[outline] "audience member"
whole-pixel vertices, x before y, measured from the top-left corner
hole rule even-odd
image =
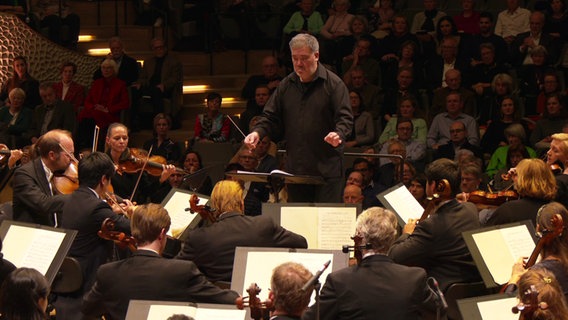
[[[314,0],[301,0],[298,5],[300,10],[295,12],[290,18],[282,30],[287,37],[287,42],[298,33],[308,33],[317,36],[323,26],[323,20],[319,12],[314,10]]]
[[[400,166],[406,159],[406,150],[405,145],[401,142],[396,140],[392,140],[389,144],[387,150],[387,154],[392,155],[397,155],[402,157],[402,160],[397,157],[389,158],[386,164],[380,166],[377,171],[379,178],[379,185],[389,188],[395,185],[396,183],[401,182],[401,175],[400,177],[401,170]]]
[[[364,199],[361,188],[358,186],[353,184],[350,184],[346,185],[343,191],[343,203],[348,204],[362,204]]]
[[[192,260],[210,281],[231,281],[235,248],[238,246],[269,247],[307,248],[307,243],[304,237],[286,230],[274,222],[272,218],[266,215],[251,217],[242,214],[243,206],[243,190],[237,182],[224,180],[216,184],[211,195],[210,206],[215,209],[214,214],[217,221],[207,227],[196,229],[190,232],[180,253],[175,259]]]
[[[425,120],[421,118],[417,118],[415,115],[417,106],[416,100],[411,97],[405,97],[400,100],[396,117],[391,117],[379,138],[378,142],[382,144],[390,139],[395,138],[399,135],[398,130],[398,124],[401,119],[410,119],[412,123],[412,128],[411,137],[413,140],[426,142],[427,131],[427,125]]]
[[[527,158],[536,158],[536,152],[531,148],[525,145],[526,137],[525,130],[521,124],[515,123],[510,125],[503,131],[506,138],[506,143],[502,145],[500,144],[498,148],[492,153],[491,157],[486,169],[487,174],[491,179],[498,170],[512,168],[507,166],[508,161],[507,160],[508,151],[510,148],[523,146],[521,147],[526,150]]]
[[[397,55],[401,50],[402,44],[408,41],[412,41],[418,46],[419,42],[415,34],[409,32],[409,25],[406,16],[402,14],[398,14],[394,16],[392,24],[392,32],[383,39],[379,41],[378,56],[381,62],[384,63],[397,59]],[[416,49],[418,53],[420,50]]]
[[[421,205],[425,209],[427,206],[426,183],[427,183],[426,176],[422,173],[421,173],[412,178],[409,186],[407,187],[410,192],[414,197]]]
[[[334,65],[337,59],[344,56],[340,50],[339,42],[345,39],[346,37],[351,35],[350,24],[354,17],[351,13],[347,13],[350,6],[350,0],[333,0],[333,6],[335,13],[328,18],[320,31],[322,45],[321,46],[321,54],[320,58],[323,63]]]
[[[534,48],[538,46],[546,47],[548,54],[548,61],[554,63],[557,61],[559,52],[558,52],[556,40],[547,33],[543,33],[543,29],[545,22],[545,13],[536,10],[535,12],[531,13],[529,19],[529,25],[530,31],[521,33],[516,36],[515,39],[511,45],[511,52],[512,56],[511,59],[514,65],[526,65],[533,64],[531,53]]]
[[[392,140],[388,140],[383,144],[379,153],[384,154],[388,151],[393,141],[397,141],[403,144],[406,150],[406,160],[410,162],[415,166],[423,170],[425,164],[424,162],[426,155],[426,145],[424,141],[419,140],[412,138],[413,128],[413,124],[411,120],[407,118],[397,117],[396,131],[397,135]],[[381,158],[379,162],[383,165],[389,162],[386,158]]]
[[[278,161],[275,156],[271,155],[269,150],[272,146],[272,142],[269,136],[266,136],[262,139],[261,139],[254,150],[254,152],[258,160],[258,164],[255,168],[257,172],[271,173],[270,172],[278,168]]]
[[[41,99],[39,96],[39,82],[29,74],[29,66],[25,57],[23,56],[16,56],[13,61],[13,75],[2,85],[2,89],[0,91],[0,99],[2,102],[6,102],[9,94],[14,88],[21,88],[25,93],[25,100],[23,103],[24,106],[32,109],[41,103]]]
[[[191,176],[185,178],[181,185],[181,188],[191,190],[204,195],[210,195],[213,188],[212,181],[208,173],[206,168],[204,168],[200,154],[190,149],[185,152],[181,160],[183,169]]]
[[[483,99],[479,103],[479,123],[482,125],[494,120],[500,118],[500,111],[502,106],[502,102],[505,97],[511,97],[519,101],[520,100],[517,95],[516,83],[510,75],[506,73],[501,73],[496,75],[495,75],[491,83],[491,89]],[[522,105],[518,106],[520,116],[522,116]]]
[[[374,206],[380,206],[380,203],[376,197],[379,193],[386,189],[386,187],[379,185],[378,181],[375,181],[374,176],[374,168],[369,161],[363,158],[356,158],[353,163],[353,171],[356,171],[362,174],[363,178],[362,184],[361,188],[362,188],[364,197],[363,204],[364,209]]]
[[[169,130],[171,129],[172,121],[170,116],[163,113],[159,113],[154,117],[153,124],[153,138],[144,142],[143,148],[149,151],[152,147],[152,155],[157,155],[163,157],[169,162],[175,162],[180,159],[181,155],[180,145],[168,137]]]
[[[379,82],[381,74],[379,64],[371,55],[371,51],[373,38],[363,37],[356,41],[353,51],[353,53],[343,58],[342,68],[343,78],[347,86],[351,86],[351,71],[358,67],[365,71],[365,77],[369,83],[377,85]]]
[[[460,94],[463,105],[463,110],[462,112],[472,117],[477,117],[477,108],[475,95],[469,90],[462,85],[462,72],[456,69],[450,69],[445,72],[445,82],[446,86],[439,88],[434,91],[432,105],[429,111],[430,113],[430,119],[443,112],[446,110],[446,99],[451,92],[457,92]]]
[[[77,65],[72,62],[66,62],[61,65],[60,71],[61,77],[61,81],[53,83],[53,87],[55,91],[56,96],[58,99],[72,104],[75,115],[77,115],[82,107],[84,106],[85,94],[85,87],[72,80],[77,71]]]
[[[510,45],[518,34],[530,31],[530,25],[529,20],[531,12],[528,10],[519,6],[519,0],[505,0],[507,9],[500,12],[495,25],[495,34],[501,37]]]
[[[540,93],[538,95],[536,99],[536,115],[540,115],[535,117],[530,117],[533,119],[537,118],[544,113],[544,111],[546,108],[546,100],[547,96],[554,94],[562,94],[562,89],[559,77],[559,74],[555,71],[551,70],[543,76],[543,83],[541,87]]]
[[[363,246],[361,250],[362,258],[358,266],[343,269],[329,274],[321,291],[320,302],[320,319],[348,319],[354,316],[367,319],[375,318],[378,314],[387,319],[420,319],[424,314],[435,310],[437,298],[428,285],[426,272],[422,268],[399,265],[386,255],[397,236],[397,219],[391,211],[381,208],[375,207],[365,210],[357,219],[355,230],[355,236],[361,239],[361,244],[369,244],[370,248]],[[306,311],[304,319],[316,319],[316,305]],[[359,290],[350,290],[354,285]]]
[[[467,164],[469,165],[461,166],[460,169],[461,180],[460,187],[460,191],[464,193],[470,193],[477,190],[485,188],[479,188],[483,180],[483,172],[481,167],[475,164]]]
[[[466,283],[480,280],[479,274],[462,236],[462,232],[479,228],[477,209],[470,203],[460,203],[454,198],[459,190],[460,181],[459,166],[454,162],[447,159],[440,159],[431,163],[426,171],[427,181],[426,191],[428,196],[439,194],[440,204],[437,208],[429,217],[417,224],[417,220],[410,219],[403,229],[403,234],[394,242],[388,254],[394,261],[401,264],[423,267],[429,276],[433,277],[440,283],[440,290],[445,291],[452,283]]]
[[[476,4],[475,0],[461,0],[462,10],[459,14],[454,16],[453,19],[457,27],[458,32],[463,33],[467,35],[476,35],[480,33],[480,24],[479,26],[480,18],[480,13],[474,10]]]
[[[456,156],[459,150],[468,150],[472,152],[476,157],[482,158],[482,154],[481,150],[478,146],[474,145],[469,142],[469,134],[464,123],[461,121],[457,120],[450,125],[449,134],[450,132],[450,140],[445,144],[439,146],[435,151],[434,155],[434,159],[445,158],[452,160],[456,160]]]
[[[517,166],[521,160],[525,159],[534,158],[529,152],[528,150],[532,150],[522,144],[512,145],[507,148],[505,164],[504,168],[497,170],[493,176],[488,176],[493,179],[489,182],[494,191],[508,190],[512,188],[514,184],[513,179],[510,179],[509,175],[509,171]],[[482,224],[485,224],[485,221],[482,221]]]
[[[385,90],[382,107],[381,109],[383,126],[396,114],[401,103],[404,98],[413,98],[416,102],[415,117],[424,117],[425,113],[424,106],[420,105],[419,100],[420,94],[414,85],[414,78],[413,69],[409,67],[402,67],[398,69],[397,78],[397,87],[389,90]]]
[[[229,140],[230,128],[231,124],[226,115],[220,112],[222,100],[221,94],[214,92],[208,94],[207,99],[207,113],[199,114],[196,118],[194,131],[195,137],[195,142],[226,142]]]
[[[147,204],[138,207],[134,212],[131,218],[131,226],[132,234],[138,243],[137,251],[129,258],[103,265],[97,270],[96,281],[92,288],[83,298],[83,313],[88,316],[99,317],[104,314],[108,319],[125,319],[130,300],[183,301],[188,302],[233,304],[238,295],[235,291],[220,289],[208,281],[193,262],[167,259],[161,257],[167,241],[167,233],[171,225],[171,220],[166,209],[156,204]]]
[[[425,74],[428,75],[428,79],[427,88],[433,91],[439,88],[450,86],[446,78],[447,72],[452,69],[456,69],[465,72],[468,68],[467,62],[463,61],[458,55],[458,43],[455,37],[443,38],[440,45],[440,54],[430,57],[425,64]]]
[[[10,149],[19,149],[29,144],[29,142],[26,136],[31,125],[33,116],[33,110],[23,106],[26,96],[26,94],[22,88],[13,88],[9,94],[9,104],[0,108],[0,141],[4,142],[8,147]]]
[[[39,88],[39,92],[43,103],[35,108],[29,131],[28,135],[31,139],[31,143],[35,143],[40,136],[53,129],[62,129],[70,132],[74,132],[76,119],[73,107],[70,103],[58,99],[51,83],[42,83]]]
[[[353,116],[354,130],[352,135],[345,143],[345,147],[358,147],[372,144],[375,140],[375,130],[371,113],[367,112],[363,103],[361,94],[357,91],[351,90],[349,93]]]
[[[440,146],[445,144],[451,139],[450,128],[452,124],[457,121],[461,121],[464,125],[467,132],[467,139],[470,144],[477,146],[479,143],[479,133],[477,124],[474,118],[462,112],[463,107],[463,103],[461,96],[458,92],[450,92],[446,98],[446,108],[447,112],[439,113],[433,120],[427,136],[428,147],[437,150]]]
[[[119,37],[115,36],[109,39],[108,43],[110,51],[108,58],[112,59],[117,63],[118,67],[117,77],[125,82],[128,87],[129,87],[137,81],[139,77],[139,66],[136,60],[126,54],[124,50],[124,46],[122,41]],[[97,70],[94,75],[95,80],[102,77],[102,74],[100,70]]]
[[[400,68],[404,67],[408,67],[412,68],[414,77],[413,81],[414,85],[417,89],[421,89],[425,88],[424,69],[423,58],[419,51],[418,45],[414,41],[408,40],[400,45],[400,49],[396,54],[394,58],[385,61],[381,61],[381,87],[385,90],[396,88],[397,82],[396,77]]]
[[[362,102],[365,107],[365,111],[370,112],[373,117],[376,132],[379,132],[380,126],[381,106],[380,104],[381,100],[380,87],[377,86],[368,82],[365,76],[365,71],[359,67],[355,67],[351,72],[351,83],[348,90],[353,90],[359,92],[362,98]]]
[[[269,89],[271,94],[276,88],[282,79],[282,77],[278,74],[279,68],[278,60],[273,56],[265,56],[262,61],[262,74],[258,75],[253,75],[247,79],[247,81],[244,86],[241,93],[241,97],[249,101],[255,98],[255,91],[258,86],[262,85],[266,85]]]
[[[546,18],[545,24],[543,30],[546,33],[552,37],[557,40],[566,41],[563,39],[567,39],[568,33],[568,18],[566,10],[566,4],[564,0],[551,0],[550,3],[550,11]]]
[[[524,109],[524,116],[533,116],[537,114],[536,108],[538,96],[542,90],[544,83],[544,76],[555,71],[547,59],[548,53],[548,49],[540,45],[535,47],[529,52],[532,60],[532,64],[524,65],[520,66],[518,72],[518,80],[521,96],[525,98]]]
[[[490,43],[483,43],[479,46],[480,56],[480,61],[471,67],[469,76],[467,78],[466,86],[471,88],[477,95],[478,106],[480,109],[483,105],[483,100],[488,96],[491,89],[491,83],[497,74],[507,73],[507,69],[501,64],[497,62],[496,58],[494,45]],[[488,119],[479,119],[484,123]]]
[[[563,132],[563,129],[567,122],[568,111],[564,105],[564,102],[560,95],[554,94],[547,97],[546,102],[546,108],[542,119],[538,120],[534,129],[530,137],[530,144],[537,150],[537,154],[539,154],[544,150],[549,149],[552,134]]]
[[[359,187],[362,188],[364,179],[363,175],[359,171],[353,170],[348,176],[346,180],[346,186],[349,185],[354,185]]]
[[[367,18],[372,31],[372,35],[377,39],[383,39],[391,33],[392,27],[392,21],[395,15],[394,5],[394,1],[390,0],[384,0],[380,1],[376,1],[374,5],[369,6],[369,11],[367,15]]]
[[[250,122],[252,119],[254,117],[262,114],[265,105],[270,97],[271,93],[270,89],[265,85],[260,85],[256,87],[255,92],[254,99],[248,101],[245,111],[240,115],[240,127],[244,134],[248,134],[250,132],[249,127]]]
[[[500,117],[491,121],[487,127],[481,141],[480,145],[484,153],[492,154],[497,148],[508,144],[507,138],[505,131],[511,124],[520,124],[521,120],[520,109],[516,100],[510,96],[504,96],[501,102]],[[526,134],[527,130],[525,129],[523,133],[523,137],[520,142],[523,143],[527,143]]]
[[[434,41],[435,31],[436,26],[438,23],[438,21],[447,14],[437,9],[437,0],[424,0],[423,3],[424,7],[424,11],[420,11],[414,15],[412,25],[410,31],[411,33],[416,35],[419,40],[422,44]]]

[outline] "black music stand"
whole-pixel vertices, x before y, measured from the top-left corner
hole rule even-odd
[[[245,181],[269,183],[275,196],[275,202],[279,203],[279,193],[286,184],[298,184],[317,185],[321,185],[325,183],[322,177],[302,175],[295,175],[279,170],[274,170],[269,173],[250,172],[246,171],[227,172],[226,175]]]
[[[191,174],[188,174],[184,176],[181,184],[182,188],[186,186],[187,186],[189,190],[197,192],[202,186],[209,175],[208,168],[207,166],[206,168],[202,168]]]

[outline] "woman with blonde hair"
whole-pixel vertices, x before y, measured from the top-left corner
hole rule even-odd
[[[539,159],[522,159],[516,167],[516,168],[510,171],[514,184],[514,186],[520,197],[518,200],[513,200],[505,203],[498,208],[487,222],[487,225],[496,225],[503,224],[525,220],[531,220],[536,226],[536,218],[538,210],[543,206],[555,198],[557,190],[556,181],[548,165],[543,161]]]

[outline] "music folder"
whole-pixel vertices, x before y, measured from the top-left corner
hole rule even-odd
[[[210,304],[186,302],[162,301],[138,300],[130,300],[125,320],[166,320],[171,316],[177,314],[181,314],[189,316],[196,320],[224,320],[228,319],[237,320],[245,320],[246,311],[237,309],[235,305]]]
[[[171,226],[168,235],[180,240],[184,240],[187,231],[197,227],[201,219],[200,215],[196,213],[192,213],[188,210],[190,206],[189,201],[192,195],[195,194],[199,197],[199,205],[206,205],[210,198],[209,196],[202,195],[192,191],[176,188],[172,188],[161,204],[168,212],[171,219]]]
[[[509,279],[511,275],[513,264],[521,257],[526,257],[530,256],[535,247],[536,239],[534,226],[531,221],[526,220],[519,222],[494,226],[463,232],[462,235],[467,246],[478,269],[487,288],[491,288],[506,283]]]
[[[422,216],[424,209],[418,201],[417,201],[404,184],[400,183],[378,194],[377,197],[384,206],[395,213],[400,226],[403,227],[409,219],[418,219]]]
[[[11,262],[18,268],[23,267],[33,268],[37,270],[45,276],[51,285],[55,278],[62,264],[70,249],[72,242],[77,234],[77,230],[70,230],[28,223],[5,220],[0,226],[0,236],[3,245],[2,250],[5,259]]]

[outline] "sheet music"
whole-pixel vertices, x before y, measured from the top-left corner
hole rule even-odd
[[[246,290],[252,283],[256,283],[262,290],[258,296],[263,301],[267,299],[270,286],[270,281],[272,274],[274,268],[283,263],[290,261],[300,263],[313,273],[322,268],[323,264],[329,260],[332,261],[330,265],[319,278],[322,285],[333,268],[333,254],[331,253],[311,253],[289,252],[249,252],[247,256],[243,290],[240,296],[248,296]],[[314,302],[315,293],[310,304]]]
[[[476,233],[472,235],[474,241],[479,250],[482,257],[494,280],[498,284],[504,284],[509,280],[513,266],[517,259],[522,256],[530,256],[531,253],[535,246],[534,242],[525,224],[512,227],[492,230],[484,232]]]
[[[387,200],[394,211],[402,220],[405,224],[410,219],[419,219],[424,211],[424,209],[405,186],[401,185],[400,187],[389,193],[384,195],[385,199]]]
[[[190,211],[185,211],[186,208],[189,208],[189,200],[192,194],[183,192],[175,192],[169,200],[164,207],[168,212],[171,219],[171,226],[167,234],[167,235],[177,237],[183,233],[183,232],[198,215],[197,213],[192,214]],[[209,200],[209,198],[199,197],[199,205],[205,205]]]
[[[4,258],[11,262],[17,267],[23,267],[34,268],[45,276],[54,259],[65,237],[65,232],[60,232],[21,226],[11,225],[6,234],[3,240],[3,250]]]
[[[309,249],[315,249],[319,247],[318,238],[318,232],[317,228],[318,224],[318,213],[316,207],[298,207],[282,206],[281,211],[280,225],[288,230],[299,234],[305,237],[307,241]]]
[[[518,320],[520,315],[512,313],[512,307],[518,304],[518,301],[516,297],[510,297],[510,298],[478,302],[477,304],[482,320]]]
[[[196,313],[195,320],[225,320],[229,319],[234,320],[245,320],[246,310],[240,310],[235,307],[232,309],[224,309],[202,308],[198,308]]]
[[[149,309],[147,320],[166,320],[171,316],[175,314],[182,314],[190,316],[194,318],[196,317],[197,308],[190,306],[165,305],[164,305],[151,305]]]
[[[356,207],[319,207],[318,210],[318,249],[323,249],[336,250],[341,249],[343,245],[352,243],[350,236],[354,234],[356,218]]]

